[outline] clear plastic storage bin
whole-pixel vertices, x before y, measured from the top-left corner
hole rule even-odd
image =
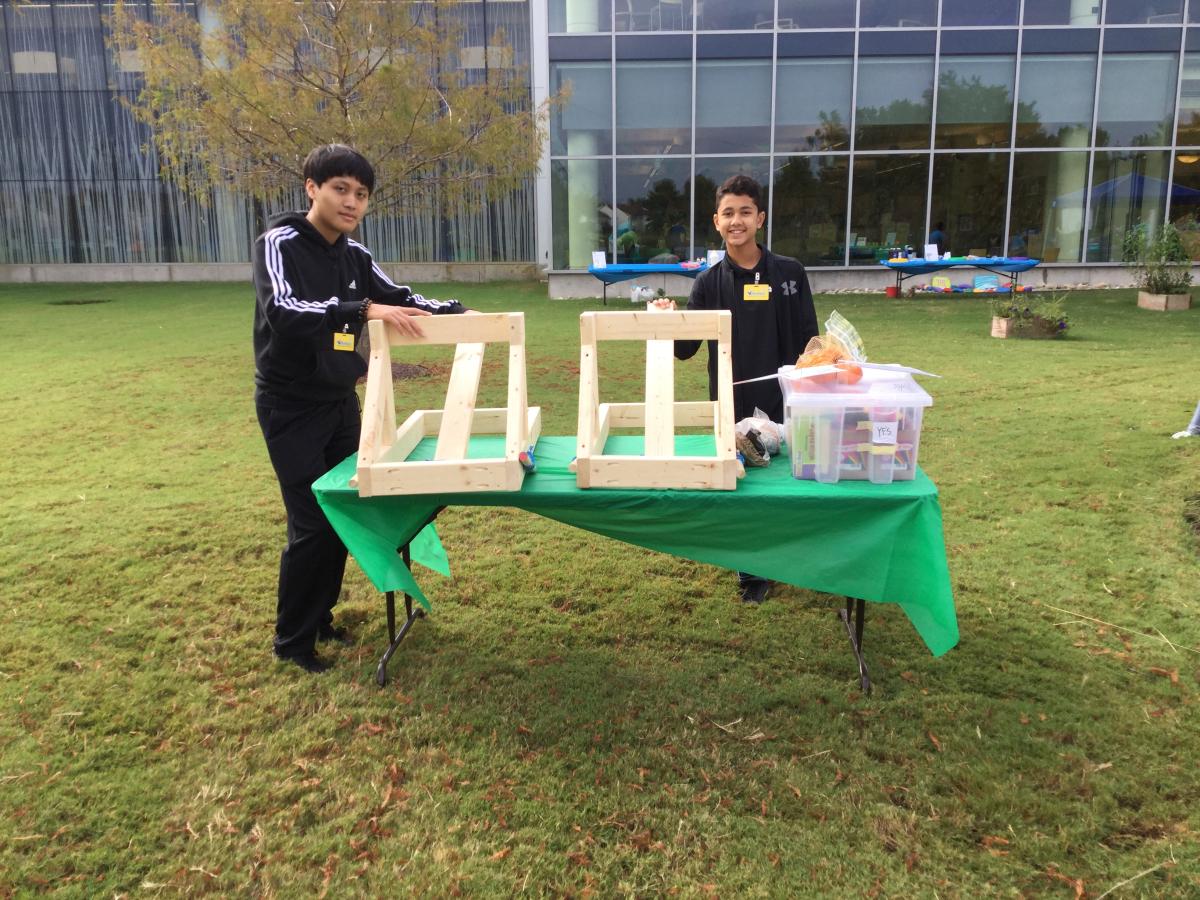
[[[923,410],[932,405],[932,398],[907,374],[864,368],[862,380],[852,386],[796,377],[792,365],[778,370],[785,401],[785,430],[794,478],[830,483],[846,480],[866,480],[881,484],[913,479],[917,466]]]

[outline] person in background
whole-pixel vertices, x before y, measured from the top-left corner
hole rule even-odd
[[[1198,404],[1191,420],[1187,428],[1172,435],[1173,439],[1180,439],[1194,437],[1200,437],[1200,404]]]
[[[938,249],[938,254],[941,255],[947,250],[946,246],[947,240],[944,231],[944,222],[940,221],[935,224],[933,231],[929,232],[928,241],[929,244],[935,244]]]
[[[360,412],[355,386],[368,367],[363,355],[357,352],[365,322],[380,319],[406,335],[421,336],[420,317],[467,312],[459,302],[430,300],[389,280],[363,245],[350,238],[366,212],[375,181],[374,169],[360,153],[345,145],[331,144],[314,148],[302,166],[310,210],[280,215],[254,243],[252,272],[256,298],[253,328],[257,416],[279,484],[286,513],[287,542],[280,561],[274,644],[274,655],[316,675],[328,667],[315,651],[318,639],[350,643],[345,630],[334,627],[332,611],[340,595],[347,550],[319,507],[310,486],[317,478],[359,448]]]
[[[732,315],[731,357],[734,383],[776,373],[781,365],[794,364],[810,340],[820,332],[805,267],[795,259],[774,254],[756,242],[756,234],[765,221],[761,187],[754,179],[739,174],[726,180],[716,192],[716,211],[712,219],[727,249],[722,261],[702,273],[694,283],[686,308],[694,310],[729,310]],[[738,385],[734,388],[734,420],[741,421],[760,409],[775,422],[783,422],[783,398],[777,379]],[[739,595],[745,603],[762,603],[768,595],[771,582],[752,574],[739,572]],[[714,341],[709,342],[708,360],[710,400],[717,399],[717,352]],[[678,340],[673,347],[676,358],[688,360],[700,349],[700,340]]]

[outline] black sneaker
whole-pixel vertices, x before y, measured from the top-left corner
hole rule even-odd
[[[354,641],[346,629],[336,627],[330,624],[320,626],[317,637],[317,641],[333,642],[346,647],[353,646]]]
[[[330,665],[318,657],[315,651],[308,652],[292,656],[283,656],[279,657],[282,661],[291,662],[310,674],[322,674],[330,668]]]
[[[755,578],[742,581],[739,585],[739,595],[742,602],[750,604],[762,604],[768,597],[772,582],[766,579]]]

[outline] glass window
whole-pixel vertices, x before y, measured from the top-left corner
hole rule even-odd
[[[744,158],[696,158],[695,194],[694,253],[701,256],[709,249],[719,249],[723,247],[722,240],[713,223],[716,204],[715,194],[720,185],[729,178],[737,174],[747,175],[757,180],[763,189],[764,203],[769,214],[769,166],[767,157],[748,157]],[[760,230],[757,236],[758,243],[766,243],[765,230]]]
[[[108,45],[108,70],[109,86],[118,89],[136,90],[141,87],[142,81],[141,63],[136,53],[132,51],[122,52],[111,46],[112,33],[111,24],[115,4],[104,0],[101,5],[101,19],[104,39]],[[126,11],[142,19],[147,18],[147,10],[139,3],[126,3]]]
[[[775,148],[777,152],[790,152],[818,150],[848,150],[853,61],[848,58],[818,58],[814,59],[780,59],[777,66],[776,83],[776,103]]]
[[[616,164],[616,261],[624,263],[674,263],[690,258],[690,160],[686,158],[658,158],[654,159],[617,159]]]
[[[1099,24],[1101,0],[1025,0],[1024,9],[1024,25],[1069,25],[1082,26]]]
[[[609,32],[611,27],[612,11],[611,0],[549,0],[548,9],[548,17],[549,33],[580,33]]]
[[[0,8],[0,90],[11,90],[11,60],[7,45],[5,33],[6,29],[5,16]],[[13,132],[2,132],[9,135]]]
[[[150,128],[134,119],[133,114],[118,99],[120,95],[114,95],[111,109],[113,124],[113,141],[116,160],[116,178],[121,179],[133,179],[156,180],[159,169],[159,163]],[[130,94],[130,100],[135,98]]]
[[[1096,58],[1092,53],[1022,57],[1017,122],[1017,146],[1036,147],[1084,147],[1090,144],[1094,94]]]
[[[23,181],[22,167],[17,142],[7,137],[16,134],[14,119],[9,95],[0,92],[0,135],[4,136],[0,141],[0,181]],[[8,210],[12,207],[3,207]],[[0,219],[5,218],[0,214]]]
[[[1020,0],[942,0],[942,26],[994,26],[1017,25]]]
[[[62,138],[63,134],[59,93],[22,92],[9,95],[13,103],[16,123],[16,143],[24,168],[24,175],[27,180],[59,180],[69,177]]]
[[[846,209],[849,163],[848,156],[794,156],[779,162],[774,174],[771,240],[772,249],[779,253],[796,258],[806,265],[839,266],[844,264]]]
[[[950,153],[934,155],[931,224],[945,234],[952,255],[1004,255],[1004,227],[1009,161],[1008,153]]]
[[[943,56],[941,60],[938,89],[936,128],[936,146],[941,148],[1008,147],[1011,141],[1013,91],[1015,68],[1015,56]]]
[[[58,85],[59,63],[55,48],[51,11],[49,5],[9,5],[0,8],[0,13],[7,13],[7,37],[12,78],[16,89],[54,88]]]
[[[26,187],[20,184],[0,181],[0,202],[9,213],[0,217],[0,265],[9,265],[29,262],[27,255],[26,225],[22,208],[27,202],[24,192]]]
[[[928,147],[930,137],[933,61],[930,57],[862,57],[859,62],[858,93],[856,113],[856,149],[912,149]]]
[[[696,153],[768,152],[770,139],[771,60],[699,60],[696,67],[697,104],[696,115]]]
[[[24,254],[26,263],[57,263],[78,261],[74,256],[75,246],[69,235],[69,224],[72,218],[73,205],[69,182],[48,181],[44,182],[29,182],[21,187],[19,208],[24,207],[21,238],[23,245],[15,252]],[[14,185],[6,185],[10,190]]]
[[[929,158],[927,154],[914,155],[856,156],[854,162],[850,231],[848,238],[849,264],[854,265],[876,265],[890,247],[909,245],[918,246],[923,243],[926,213],[926,193],[928,184]]]
[[[571,94],[564,104],[555,108],[551,116],[551,154],[556,155],[586,156],[611,153],[612,139],[611,68],[608,62],[561,62],[551,64],[550,79],[552,94],[568,88]]]
[[[121,256],[124,261],[148,263],[165,261],[167,257],[161,204],[162,186],[154,181],[127,181],[118,183],[117,197],[120,211],[117,221],[117,231],[116,240],[121,244]]]
[[[741,30],[761,28],[769,29],[773,27],[774,19],[774,0],[741,0],[737,3],[729,2],[711,2],[706,3],[698,3],[696,12],[697,28],[703,30]]]
[[[1170,199],[1170,218],[1179,230],[1184,244],[1193,260],[1200,259],[1200,147],[1180,148],[1176,155]]]
[[[691,146],[691,62],[684,60],[664,61],[617,61],[616,66],[616,152],[621,155],[658,155],[668,153],[690,153]]]
[[[1173,117],[1176,77],[1177,54],[1168,53],[1144,53],[1140,54],[1107,54],[1102,58],[1096,146],[1136,146],[1169,144]]]
[[[937,25],[937,0],[861,0],[860,15],[860,27],[931,27]]]
[[[91,181],[97,179],[111,179],[114,175],[114,151],[118,150],[113,140],[110,125],[110,108],[113,104],[112,95],[105,91],[87,91],[83,92],[64,92],[62,96],[65,120],[69,122],[71,132],[94,136],[92,140],[72,140],[66,142],[69,159],[69,170],[77,181]]]
[[[853,28],[855,24],[855,0],[778,0],[778,27],[811,29],[824,28]]]
[[[690,31],[692,27],[692,0],[614,0],[614,29],[620,32],[667,31]]]
[[[553,245],[553,265],[555,269],[586,268],[590,265],[592,251],[605,251],[608,259],[613,260],[612,185],[611,160],[556,160],[551,163],[551,188],[554,228]]]
[[[1169,156],[1166,151],[1097,151],[1094,158],[1090,196],[1089,232],[1086,260],[1090,262],[1122,262],[1125,235],[1131,228],[1143,224],[1153,226],[1164,220]]]
[[[56,7],[57,37],[60,56],[60,75],[63,87],[67,89],[105,87],[107,83],[105,60],[106,53],[98,14],[95,5],[71,4],[61,4]]]
[[[1109,24],[1176,24],[1183,22],[1182,9],[1182,0],[1108,0],[1105,4],[1105,22]]]
[[[1009,255],[1027,256],[1049,262],[1079,262],[1081,258],[1085,191],[1088,157],[1087,152],[1050,152],[1046,153],[1017,153],[1014,160],[1010,225]]]
[[[1187,53],[1184,57],[1182,80],[1180,91],[1178,125],[1175,141],[1179,144],[1200,144],[1200,53]],[[1196,3],[1200,7],[1200,0]]]

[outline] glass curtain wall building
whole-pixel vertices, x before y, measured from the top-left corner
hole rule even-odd
[[[770,211],[762,240],[813,267],[873,266],[888,247],[907,244],[919,249],[932,229],[942,230],[953,253],[1026,255],[1052,262],[1120,262],[1127,229],[1171,220],[1181,227],[1195,259],[1200,256],[1200,0],[618,0],[548,0],[546,35],[549,91],[570,88],[570,98],[552,114],[547,202],[553,220],[551,256],[553,270],[586,268],[595,250],[620,263],[693,258],[721,245],[712,223],[715,186],[732,173],[750,173],[768,188]]]
[[[252,241],[271,213],[308,206],[301,191],[268,205],[218,190],[202,204],[159,178],[159,164],[147,130],[136,123],[121,101],[134,97],[141,84],[136,60],[113,53],[106,45],[106,25],[113,3],[91,0],[0,0],[0,203],[0,264],[82,263],[248,262]],[[525,188],[476,212],[448,210],[436,202],[411,215],[369,215],[362,225],[363,237],[381,260],[514,262],[534,259],[534,186],[532,177]],[[453,14],[461,18],[463,45],[454,62],[472,79],[486,79],[489,65],[529,66],[529,3],[524,0],[476,0],[454,4]],[[180,3],[204,21],[205,3]],[[131,0],[147,17],[150,5]],[[494,47],[498,34],[511,52]]]
[[[763,240],[814,267],[871,266],[888,246],[919,245],[939,225],[951,251],[1035,256],[1059,263],[1117,262],[1130,226],[1178,223],[1195,258],[1200,252],[1200,0],[467,0],[452,6],[464,25],[463,47],[454,64],[483,79],[490,64],[528,66],[534,101],[569,86],[571,94],[552,112],[546,170],[523,189],[474,213],[435,203],[408,215],[367,217],[362,234],[382,260],[540,262],[556,270],[585,268],[597,249],[618,262],[691,258],[720,243],[711,221],[714,188],[733,172],[753,174],[769,189],[770,213]],[[0,264],[65,263],[244,262],[266,215],[304,203],[300,194],[261,206],[220,190],[201,204],[161,179],[150,137],[122,105],[140,86],[136,60],[122,59],[105,46],[107,0],[0,0]],[[180,0],[203,20],[205,3]],[[497,33],[513,52],[492,53]]]

